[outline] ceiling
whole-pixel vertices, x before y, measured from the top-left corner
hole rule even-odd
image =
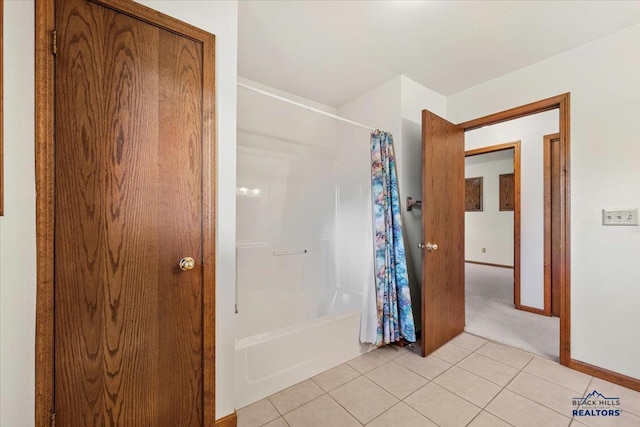
[[[338,107],[371,89],[401,74],[443,95],[453,94],[640,22],[640,1],[347,1],[343,0],[307,1],[240,0],[239,5],[239,34],[238,75],[331,106]]]

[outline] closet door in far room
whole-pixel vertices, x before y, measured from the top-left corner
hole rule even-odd
[[[465,323],[464,233],[465,189],[465,164],[464,129],[453,124],[424,109],[422,119],[423,146],[422,199],[422,229],[423,268],[422,287],[422,354],[426,356],[459,334],[463,332]]]

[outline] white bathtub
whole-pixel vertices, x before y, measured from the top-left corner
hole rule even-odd
[[[371,350],[372,346],[359,344],[360,314],[358,310],[340,315],[332,315],[310,320],[299,325],[290,326],[236,340],[235,351],[236,375],[235,400],[236,408],[241,408],[358,356]]]

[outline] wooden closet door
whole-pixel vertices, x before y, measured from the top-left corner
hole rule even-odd
[[[114,9],[82,0],[56,1],[57,53],[55,59],[55,137],[55,410],[57,426],[188,426],[203,424],[203,135],[203,51],[200,43]],[[179,269],[179,261],[187,256],[196,260],[191,271]]]

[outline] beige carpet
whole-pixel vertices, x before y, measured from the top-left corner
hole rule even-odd
[[[550,359],[558,360],[559,350],[559,318],[544,316],[518,310],[513,307],[513,270],[466,263],[466,331],[472,334],[487,338],[497,342],[507,344]]]

